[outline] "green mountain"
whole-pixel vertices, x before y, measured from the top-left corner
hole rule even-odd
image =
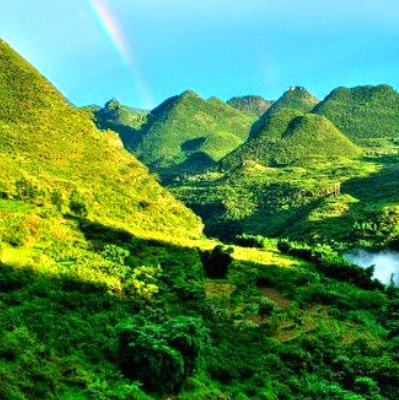
[[[348,263],[327,245],[309,246],[292,242],[242,237],[242,245],[256,245],[262,249],[234,246],[228,247],[201,236],[201,221],[163,189],[141,164],[123,149],[119,138],[110,131],[99,132],[94,126],[91,111],[75,109],[34,69],[4,43],[0,42],[0,393],[0,400],[149,400],[320,399],[392,400],[399,398],[398,331],[397,321],[399,292],[393,285],[386,288],[372,278],[372,267],[365,270]],[[392,169],[388,175],[369,176],[365,185],[347,179],[343,188],[360,199],[375,195],[368,189],[399,174]],[[254,199],[240,196],[235,208],[231,204],[232,196],[225,196],[225,206],[231,214],[259,209],[260,201],[279,197],[275,186],[270,186],[256,205]],[[252,185],[259,184],[258,178],[274,176],[276,183],[281,181],[283,168],[268,168],[253,164],[235,171],[236,177],[256,171],[262,175],[252,175]],[[285,177],[296,178],[300,187],[305,174],[300,167],[286,172]],[[391,208],[377,226],[385,236],[386,222],[396,218]],[[287,211],[287,202],[273,202],[276,212],[269,221]],[[229,181],[224,190],[243,191],[238,179]],[[297,190],[295,200],[299,203],[308,193]],[[387,185],[378,194],[383,199],[393,187]],[[360,228],[374,228],[374,222]],[[392,159],[385,164],[399,165]]]
[[[179,96],[173,97],[167,100],[149,114],[147,124],[142,127],[142,139],[133,151],[145,165],[149,166],[151,170],[165,174],[176,174],[201,170],[210,166],[244,142],[255,119],[237,110],[218,99],[214,98],[205,101],[193,92],[188,91]]]
[[[70,107],[59,92],[41,76],[38,72],[19,56],[6,43],[0,42],[0,97],[1,101],[0,114],[0,177],[2,196],[7,198],[24,197],[23,191],[31,191],[36,203],[51,203],[52,193],[57,192],[61,200],[66,204],[72,193],[78,191],[86,204],[90,215],[95,215],[104,221],[110,221],[124,227],[134,227],[138,231],[160,231],[169,232],[180,226],[184,235],[190,230],[196,235],[199,228],[199,220],[180,204],[150,176],[146,168],[124,150],[118,137],[111,132],[100,133],[91,121],[87,112]],[[164,218],[165,206],[171,211],[171,215]],[[160,222],[160,218],[164,220],[164,229]]]
[[[274,102],[272,106],[268,111],[268,113],[273,113],[279,110],[284,109],[294,109],[306,113],[312,111],[315,106],[319,103],[319,100],[311,94],[303,87],[293,86],[284,93],[278,100]]]
[[[399,94],[393,89],[386,85],[380,85],[378,86],[361,86],[350,89],[342,87],[334,90],[320,103],[315,107],[314,112],[327,117],[344,133],[359,144],[374,147],[383,146],[387,144],[397,143],[399,135]]]
[[[84,107],[90,109],[93,113],[97,127],[102,130],[110,129],[118,133],[126,149],[132,151],[139,143],[142,137],[141,127],[147,122],[148,111],[125,106],[115,99],[111,99],[103,107],[95,106]]]
[[[337,129],[327,118],[310,114],[303,115],[301,111],[287,108],[278,110],[266,115],[262,123],[263,127],[258,133],[239,148],[222,159],[219,164],[222,169],[227,169],[237,167],[250,160],[266,165],[274,166],[291,165],[304,165],[317,162],[343,158],[350,158],[358,156],[362,151]]]
[[[262,115],[272,106],[272,102],[268,101],[264,99],[260,96],[252,95],[246,96],[238,96],[234,97],[227,101],[226,103],[240,111],[247,113],[256,117],[260,117]]]

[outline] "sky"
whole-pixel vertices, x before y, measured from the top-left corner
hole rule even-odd
[[[126,105],[141,108],[153,108],[167,98],[189,89],[205,98],[216,96],[226,100],[236,95],[257,94],[267,99],[276,99],[291,86],[302,86],[321,99],[336,87],[385,83],[399,90],[399,0],[11,0],[0,0],[0,38],[6,41],[53,83],[69,100],[78,106],[93,104],[103,105],[109,99],[116,98]]]

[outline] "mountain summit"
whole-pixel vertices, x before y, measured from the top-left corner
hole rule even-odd
[[[273,113],[279,110],[288,108],[293,109],[300,111],[304,113],[309,112],[319,103],[319,100],[310,93],[308,92],[306,88],[299,86],[291,86],[272,106],[268,112]]]

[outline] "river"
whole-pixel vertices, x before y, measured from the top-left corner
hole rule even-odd
[[[375,265],[374,277],[381,281],[382,283],[387,284],[390,282],[391,275],[394,274],[394,280],[397,286],[399,283],[399,252],[396,252],[387,250],[376,252],[372,252],[362,249],[358,249],[348,253],[344,254],[344,258],[353,263],[363,267],[368,267],[372,265]]]

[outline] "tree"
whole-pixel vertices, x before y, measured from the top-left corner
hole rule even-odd
[[[206,273],[209,277],[216,278],[223,278],[227,275],[228,269],[233,260],[231,255],[233,251],[231,247],[221,246],[223,245],[217,245],[211,250],[204,251],[201,255],[201,259]]]
[[[208,331],[204,328],[200,319],[191,317],[179,316],[162,323],[157,323],[150,321],[144,317],[139,316],[126,323],[118,326],[119,336],[119,357],[122,370],[125,375],[135,381],[140,381],[146,390],[161,393],[177,393],[181,388],[186,378],[194,372],[199,363],[201,351],[208,339]]]

